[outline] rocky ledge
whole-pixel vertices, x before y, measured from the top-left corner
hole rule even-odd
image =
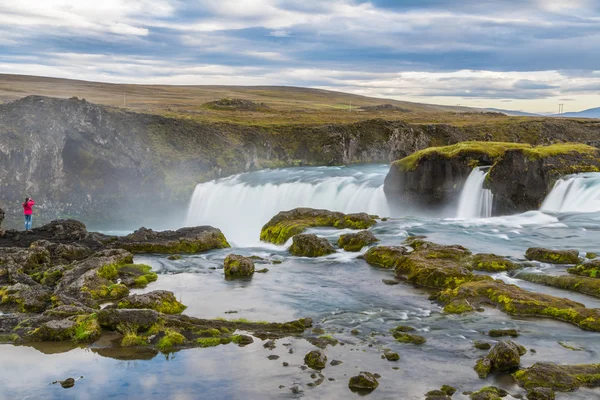
[[[375,217],[365,213],[349,214],[344,214],[340,212],[307,208],[297,208],[289,211],[280,212],[264,225],[261,231],[260,239],[264,241],[276,244],[283,244],[292,237],[303,232],[310,227],[334,227],[340,229],[348,228],[351,229],[367,229],[376,224]]]
[[[0,330],[0,342],[23,343],[50,341],[94,342],[106,333],[112,333],[111,345],[124,347],[139,346],[164,352],[185,347],[205,347],[234,342],[242,345],[252,342],[251,337],[234,333],[238,329],[266,337],[279,337],[304,331],[311,323],[309,318],[285,323],[256,323],[244,320],[236,321],[204,320],[181,315],[185,308],[170,291],[159,291],[130,295],[130,288],[142,288],[159,278],[148,265],[134,264],[132,252],[155,252],[166,253],[197,252],[226,247],[228,243],[220,230],[210,227],[185,228],[177,231],[157,232],[143,228],[125,237],[113,237],[87,231],[84,224],[72,220],[58,220],[27,233],[8,230],[0,234]]]
[[[600,171],[600,149],[582,144],[566,143],[534,147],[528,144],[496,142],[463,142],[451,146],[433,147],[418,151],[393,163],[385,180],[384,190],[389,201],[394,207],[402,207],[408,203],[430,207],[440,207],[457,200],[467,177],[476,166],[491,166],[485,185],[495,194],[493,211],[497,214],[517,213],[538,208],[557,180],[566,175],[575,173]]]

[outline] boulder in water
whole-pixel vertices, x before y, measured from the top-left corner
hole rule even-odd
[[[230,254],[225,258],[224,263],[224,269],[225,277],[236,277],[251,276],[255,271],[255,267],[253,262],[250,258],[234,254]]]
[[[504,257],[498,256],[494,254],[477,254],[472,257],[471,263],[471,267],[475,270],[479,271],[494,272],[511,271],[520,268],[519,264],[517,264],[509,260]]]
[[[550,388],[557,391],[566,392],[572,391],[582,387],[600,387],[600,364],[563,365],[547,362],[539,362],[528,368],[517,371],[513,375],[519,385],[527,390],[531,390],[537,388]]]
[[[488,332],[489,337],[500,337],[505,336],[518,337],[519,335],[518,331],[515,329],[493,329]]]
[[[489,386],[483,388],[478,391],[471,393],[469,396],[471,400],[500,400],[508,395],[508,392],[502,389],[493,386]]]
[[[359,232],[350,234],[345,234],[340,236],[338,240],[338,246],[346,251],[357,252],[361,250],[362,248],[378,241],[378,240],[373,234],[373,233],[367,230],[364,230]]]
[[[326,238],[320,238],[313,234],[298,234],[293,237],[293,242],[289,249],[290,253],[296,256],[309,257],[319,257],[334,253],[336,251]]]
[[[294,236],[303,233],[308,227],[333,227],[341,229],[347,228],[354,229],[367,229],[377,223],[374,218],[365,213],[349,214],[309,208],[297,208],[292,210],[280,212],[264,225],[261,231],[260,239],[269,242],[276,244],[283,244],[289,239]]]
[[[68,378],[62,381],[59,381],[60,385],[64,388],[70,388],[74,386],[75,384],[75,379],[73,378]]]
[[[305,355],[304,359],[304,363],[309,367],[316,370],[321,370],[325,368],[327,361],[327,357],[322,350],[313,350]]]
[[[526,349],[522,346],[511,341],[501,341],[492,347],[487,356],[478,360],[474,368],[480,378],[485,378],[490,372],[495,370],[500,371],[505,371],[520,367],[520,356],[526,354]]]
[[[383,268],[395,268],[399,262],[402,257],[410,251],[406,248],[401,246],[378,246],[370,248],[365,254],[364,258],[369,264]]]
[[[534,388],[529,390],[527,394],[527,399],[530,400],[555,400],[555,393],[551,388],[547,388],[539,387],[538,388]]]
[[[218,229],[208,226],[200,226],[198,227],[192,227],[182,228],[176,231],[165,231],[159,232],[142,227],[133,233],[123,237],[116,238],[111,244],[112,247],[125,249],[134,253],[161,253],[166,254],[197,253],[214,249],[228,248],[230,246],[222,232]]]
[[[566,269],[571,274],[585,276],[596,279],[600,279],[600,260],[594,260]]]
[[[123,299],[118,303],[117,307],[121,309],[151,309],[166,314],[179,314],[184,311],[186,307],[176,299],[173,293],[169,291],[159,290],[146,293],[132,295]]]
[[[351,390],[362,391],[371,391],[376,389],[379,385],[379,383],[374,375],[369,372],[363,371],[357,376],[351,377],[349,381],[349,387]]]
[[[526,257],[528,260],[556,264],[577,264],[580,262],[579,253],[577,250],[553,250],[541,248],[529,248],[526,253]]]

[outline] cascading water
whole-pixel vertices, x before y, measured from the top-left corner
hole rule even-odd
[[[476,218],[487,218],[491,217],[492,213],[493,195],[490,189],[484,189],[484,184],[489,168],[490,167],[475,167],[467,179],[462,190],[459,202],[457,214],[457,218],[465,219]]]
[[[390,167],[383,165],[367,165],[344,167],[314,167],[265,170],[237,175],[197,185],[191,200],[186,223],[190,226],[207,224],[217,227],[223,231],[228,239],[238,245],[252,245],[257,243],[261,227],[278,212],[299,207],[312,207],[344,212],[365,212],[382,216],[389,216],[389,210],[383,189],[383,182]]]
[[[600,212],[600,173],[583,173],[569,176],[557,181],[554,187],[544,201],[541,207],[541,211],[558,212]]]

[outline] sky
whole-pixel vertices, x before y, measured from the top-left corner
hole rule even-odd
[[[559,103],[568,112],[600,106],[600,0],[194,0],[0,0],[0,73],[36,75],[119,83],[165,84],[282,85],[322,88],[364,95],[427,103],[487,107],[543,113],[557,112]]]

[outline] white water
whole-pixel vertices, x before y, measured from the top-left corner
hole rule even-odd
[[[490,167],[475,167],[467,179],[462,190],[457,211],[457,218],[465,219],[480,218],[489,218],[492,214],[493,195],[490,189],[484,189],[484,184],[489,168]]]
[[[600,173],[583,173],[574,175],[568,176],[556,182],[554,187],[541,206],[541,211],[559,212],[563,213],[568,212],[600,212]]]
[[[389,210],[383,190],[383,181],[388,170],[387,166],[370,166],[352,167],[319,167],[256,171],[251,173],[242,174],[197,185],[190,203],[186,222],[187,226],[210,225],[220,228],[229,240],[239,246],[250,246],[258,243],[261,227],[278,212],[299,207],[319,208],[348,213],[355,212],[365,212],[382,216],[389,216]]]

